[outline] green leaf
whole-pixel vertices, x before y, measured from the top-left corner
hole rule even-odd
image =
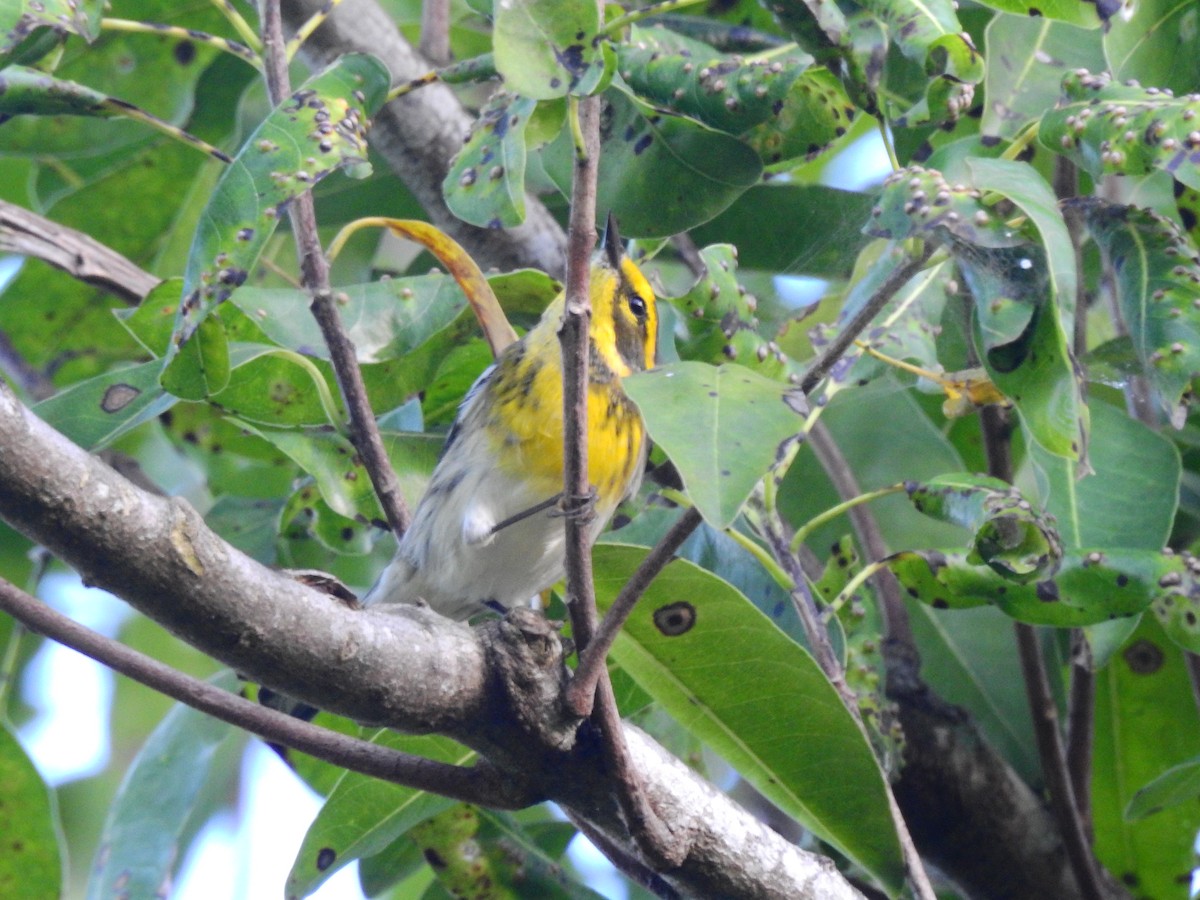
[[[921,654],[921,676],[943,700],[966,709],[992,746],[1031,784],[1039,783],[1042,775],[1012,621],[997,608],[938,610],[926,604],[914,602],[907,604],[915,640]]]
[[[738,247],[740,264],[746,268],[785,273],[801,273],[821,277],[843,278],[849,274],[859,251],[865,242],[859,227],[867,221],[873,203],[872,195],[817,185],[804,185],[782,181],[772,181],[751,187],[715,218],[696,227],[691,234],[697,244],[730,243]],[[787,223],[786,227],[763,228],[763,222]]]
[[[0,8],[0,54],[7,53],[24,40],[38,28],[46,27],[79,35],[90,42],[98,36],[103,4],[100,0],[39,0],[7,0]]]
[[[1200,799],[1200,756],[1172,767],[1136,792],[1125,810],[1125,818],[1129,821],[1136,821],[1158,813],[1164,809]]]
[[[332,510],[344,517],[361,521],[384,521],[369,477],[356,450],[344,435],[326,430],[257,428],[247,423],[241,423],[244,427],[268,441],[283,452],[306,472],[314,477],[322,497]]]
[[[480,111],[479,116],[462,148],[452,161],[442,186],[447,205],[457,217],[473,225],[490,228],[515,227],[525,220],[526,130],[537,104],[533,99],[498,90]]]
[[[912,596],[938,609],[960,609],[992,604],[1014,619],[1032,624],[1072,627],[1088,625],[1140,613],[1154,602],[1181,600],[1174,588],[1185,595],[1194,580],[1185,559],[1148,551],[1120,550],[1068,550],[1054,576],[1024,585],[1003,577],[990,568],[972,564],[967,553],[956,551],[903,551],[888,557],[889,567]]]
[[[1098,179],[1107,175],[1142,175],[1158,170],[1166,171],[1187,186],[1200,189],[1200,172],[1196,151],[1200,146],[1195,117],[1200,111],[1200,97],[1193,95],[1177,98],[1158,88],[1114,83],[1107,73],[1095,74],[1072,72],[1063,81],[1063,99],[1058,107],[1043,115],[1039,129],[1039,141],[1046,147],[1065,156]]]
[[[308,831],[299,850],[286,884],[287,896],[304,897],[311,893],[335,872],[354,860],[381,852],[398,837],[420,822],[454,805],[451,799],[386,782],[353,772],[346,772],[336,785]],[[388,747],[443,762],[466,766],[476,756],[473,752],[446,738],[435,736],[415,737],[380,730],[370,740]]]
[[[192,338],[175,354],[161,374],[162,387],[180,399],[202,400],[221,391],[229,384],[231,366],[229,344],[224,325],[217,316],[209,316],[201,320]]]
[[[436,859],[435,873],[440,883],[454,897],[485,896],[501,898],[537,897],[547,900],[599,900],[604,896],[569,879],[555,861],[545,854],[512,817],[465,804],[459,804],[414,827],[410,833],[428,860]]]
[[[16,5],[40,18],[53,14],[55,30],[78,33],[88,41],[66,41],[61,47],[61,59],[52,56],[37,65],[48,68],[53,60],[54,80],[75,84],[78,89],[112,97],[152,113],[174,126],[182,126],[195,109],[197,85],[220,51],[203,43],[146,35],[132,36],[117,32],[99,32],[104,4],[89,0],[83,3],[56,1],[37,3],[44,10],[35,12],[33,3],[18,1]],[[119,117],[106,121],[92,117],[29,116],[6,122],[0,136],[0,144],[6,152],[55,157],[51,167],[95,174],[94,163],[106,168],[154,138],[154,132]],[[211,4],[179,3],[174,0],[140,0],[135,4],[124,4],[116,14],[151,22],[169,21],[178,27],[219,33],[225,19]],[[0,30],[4,30],[4,13],[0,13]],[[6,0],[10,16],[14,0]]]
[[[1179,226],[1153,212],[1092,200],[1080,201],[1088,228],[1115,274],[1114,285],[1121,313],[1145,375],[1158,392],[1160,403],[1176,429],[1183,426],[1194,391],[1194,380],[1200,373],[1200,310],[1195,306],[1196,280],[1200,279],[1200,256]]]
[[[126,101],[109,96],[78,83],[55,78],[39,70],[16,65],[0,69],[0,125],[12,117],[21,115],[54,116],[79,116],[99,118],[127,118],[159,131],[173,138],[195,146],[226,162],[228,157],[196,138]]]
[[[715,129],[736,135],[779,115],[792,84],[812,62],[812,56],[799,52],[770,59],[745,59],[740,56],[718,53],[714,48],[661,27],[633,28],[629,42],[617,46],[618,70],[626,83],[640,97],[677,113],[690,116]]]
[[[613,648],[613,658],[683,725],[713,749],[770,800],[856,862],[894,891],[903,879],[902,859],[888,807],[882,774],[861,731],[814,660],[733,588],[691,563],[676,559],[657,577],[638,604]],[[646,554],[643,547],[597,545],[594,556],[598,603],[607,606]],[[820,733],[819,743],[804,737]],[[794,752],[802,742],[805,753]]]
[[[762,167],[758,154],[744,142],[683,117],[662,113],[618,89],[605,94],[612,104],[601,132],[602,147],[597,188],[597,210],[610,210],[620,223],[622,234],[635,237],[667,237],[713,218],[760,178]],[[560,189],[568,194],[574,162],[574,146],[566,132],[544,149],[542,162]]]
[[[1077,464],[1034,447],[1030,449],[1030,460],[1047,513],[1055,517],[1061,537],[1069,548],[1092,547],[1121,547],[1158,551],[1168,543],[1178,498],[1181,469],[1179,452],[1169,440],[1110,404],[1096,400],[1090,407],[1094,428],[1088,454],[1093,473],[1082,479],[1078,477]]]
[[[391,76],[376,58],[360,54],[347,54],[308,81],[270,114],[248,139],[220,180],[200,220],[190,252],[172,352],[189,339],[203,319],[245,281],[276,226],[286,203],[338,168],[359,172],[366,160],[365,128],[369,115],[382,101]]]
[[[856,117],[857,109],[849,99],[840,80],[825,68],[815,67],[803,72],[791,86],[777,115],[743,133],[742,138],[758,153],[771,172],[787,170],[801,160],[812,160],[830,148],[832,144],[848,132]]]
[[[466,297],[453,278],[443,274],[428,274],[339,287],[336,293],[339,314],[348,337],[354,344],[358,361],[367,364],[392,359],[401,359],[453,324],[467,307]],[[232,294],[230,301],[245,313],[266,336],[283,347],[320,359],[328,359],[329,353],[319,326],[308,310],[309,297],[300,290],[243,286]]]
[[[718,528],[727,527],[736,517],[746,498],[791,441],[795,440],[803,422],[797,413],[803,398],[794,387],[764,378],[740,366],[726,365],[716,367],[696,362],[681,362],[635,375],[623,381],[626,391],[641,409],[650,436],[668,455],[679,471],[690,498],[709,523]],[[689,415],[679,416],[678,411],[686,409]]]
[[[326,377],[311,361],[297,353],[262,344],[233,344],[230,348],[231,375],[225,388],[212,395],[209,400],[223,411],[256,422],[274,426],[323,425],[340,422],[342,415],[335,409],[331,409],[332,397]]]
[[[987,62],[985,93],[987,98],[980,127],[982,135],[1011,140],[1058,101],[1062,79],[1068,72],[1082,68],[1094,71],[1103,69],[1105,65],[1100,30],[1085,31],[1048,14],[1044,18],[1022,15],[996,15],[988,25],[985,34],[985,55]],[[1094,6],[1067,0],[1056,4],[1061,12],[1077,11],[1095,23]],[[1029,4],[1042,9],[1046,5],[1035,0]]]
[[[992,21],[1007,20],[1016,21],[1019,17],[1025,21],[1036,22],[1043,18],[1052,22],[1065,22],[1085,28],[1094,29],[1101,23],[1097,14],[1096,4],[1075,2],[1077,0],[979,0],[981,5],[1006,13],[1015,14],[1008,16],[997,16]]]
[[[912,166],[891,174],[884,180],[883,189],[863,231],[874,237],[896,240],[918,237],[931,239],[953,246],[954,242],[980,248],[994,249],[1019,247],[1028,240],[1008,224],[982,201],[981,191],[969,186],[949,183],[939,171]]]
[[[185,705],[177,704],[155,729],[129,769],[107,816],[88,886],[88,900],[113,897],[123,891],[130,897],[153,897],[169,884],[182,859],[181,837],[202,797],[219,746],[235,730],[229,725]],[[228,670],[212,678],[212,683],[226,690],[236,690],[238,681]]]
[[[918,510],[926,514],[970,529],[973,533],[972,552],[991,569],[1005,578],[1023,583],[1053,574],[1062,555],[1062,544],[1053,526],[1016,489],[999,479],[969,474],[947,474],[925,482],[907,482],[905,488],[911,501]]]
[[[37,415],[81,447],[92,450],[105,446],[135,427],[157,416],[176,403],[176,399],[165,393],[159,383],[161,364],[154,361],[125,368],[77,383],[31,408]]]
[[[590,0],[507,0],[495,5],[493,34],[495,66],[513,93],[538,100],[547,100],[572,94],[588,95],[599,85],[604,73],[603,58],[596,38],[600,25],[598,6]]]
[[[699,254],[705,271],[687,293],[670,301],[681,314],[690,336],[686,341],[677,341],[678,352],[685,358],[718,364],[728,359],[768,377],[780,380],[789,373],[789,362],[773,343],[759,333],[760,324],[755,314],[758,302],[737,283],[737,248],[731,245],[723,244],[703,248]],[[794,365],[790,368],[800,374]]]
[[[1195,5],[1187,0],[1140,0],[1129,7],[1121,6],[1122,14],[1109,19],[1104,36],[1104,50],[1114,79],[1123,82],[1133,79],[1143,84],[1172,90],[1181,95],[1195,91],[1200,81],[1200,61],[1195,54],[1184,51],[1195,39],[1197,23]]]
[[[1200,827],[1200,806],[1194,803],[1173,807],[1141,820],[1128,822],[1124,815],[1137,790],[1175,764],[1194,758],[1200,751],[1200,732],[1195,728],[1196,708],[1182,653],[1164,638],[1161,631],[1149,617],[1143,617],[1142,624],[1124,650],[1097,676],[1092,775],[1092,803],[1096,852],[1100,862],[1126,884],[1135,884],[1138,896],[1166,898],[1185,895],[1195,863],[1194,838]]]
[[[31,900],[58,900],[63,889],[63,862],[59,845],[59,830],[49,789],[14,735],[6,725],[0,725],[0,782],[3,786],[3,801],[0,805],[0,832],[4,837],[0,844],[0,895]]]

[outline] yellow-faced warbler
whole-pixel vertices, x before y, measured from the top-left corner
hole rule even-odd
[[[524,603],[562,578],[564,567],[564,527],[555,502],[563,488],[563,384],[558,332],[566,297],[560,293],[530,332],[506,348],[473,385],[461,405],[429,485],[394,556],[364,602],[425,602],[448,617],[463,619],[488,609],[500,612]],[[624,253],[610,217],[602,251],[592,265],[590,283],[591,306],[588,398],[588,478],[597,493],[589,537],[594,542],[621,500],[637,490],[648,447],[639,411],[622,390],[621,378],[655,365],[658,321],[655,296],[642,273]]]

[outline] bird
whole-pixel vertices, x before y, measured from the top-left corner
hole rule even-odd
[[[550,303],[536,326],[505,349],[479,377],[463,399],[428,486],[393,557],[363,600],[364,605],[423,602],[447,617],[463,621],[483,612],[501,613],[525,605],[564,576],[565,536],[563,521],[563,375],[558,331],[565,309],[565,290]],[[659,320],[655,294],[641,270],[626,254],[610,214],[600,250],[591,261],[588,385],[587,389],[588,479],[594,490],[594,514],[588,526],[589,544],[594,543],[621,501],[637,491],[645,465],[649,443],[639,409],[623,390],[622,379],[656,364]]]

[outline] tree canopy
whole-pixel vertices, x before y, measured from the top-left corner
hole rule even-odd
[[[595,897],[562,856],[575,834],[587,835],[628,879],[631,896],[1183,898],[1190,890],[1200,773],[1199,433],[1189,415],[1200,367],[1200,62],[1192,3],[867,0],[611,4],[587,0],[269,0],[253,5],[200,0],[12,0],[0,12],[0,251],[21,264],[0,288],[0,610],[0,895],[149,897],[171,881],[199,827],[237,791],[228,763],[250,733],[268,740],[326,800],[280,892],[302,898],[355,860],[366,896]],[[355,602],[393,553],[466,391],[494,356],[565,290],[562,349],[568,392],[586,349],[586,274],[598,227],[611,215],[660,297],[659,366],[624,380],[654,443],[643,484],[593,549],[567,515],[568,576],[545,608],[458,624],[422,606],[362,610]],[[51,793],[15,736],[31,712],[17,687],[44,639],[75,647],[119,672],[110,772]],[[113,642],[35,600],[50,573],[68,567],[136,610]],[[312,725],[271,709],[265,688],[320,709]],[[890,163],[882,182],[844,176],[872,154]],[[586,494],[586,477],[567,456],[566,494]],[[566,404],[568,451],[579,444],[578,415]]]

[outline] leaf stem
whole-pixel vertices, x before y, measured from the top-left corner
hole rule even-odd
[[[661,0],[661,2],[642,8],[634,10],[617,17],[603,27],[602,34],[612,38],[627,26],[652,17],[676,11],[708,2],[708,0]]]
[[[815,529],[857,506],[880,498],[904,491],[905,487],[901,482],[887,487],[864,493],[838,504],[815,516],[797,530],[792,539],[790,546],[791,552],[796,552],[808,537]]]
[[[171,36],[182,40],[206,44],[241,59],[261,71],[262,60],[258,53],[242,43],[225,38],[177,26],[106,17],[100,23],[102,30],[117,31]]]
[[[263,49],[263,44],[258,34],[241,15],[229,0],[211,0],[212,4],[223,14],[248,47],[257,53],[261,53]]]
[[[313,32],[323,24],[343,0],[326,0],[321,9],[316,12],[298,28],[293,36],[285,46],[284,51],[287,61],[291,62],[300,48]]]

